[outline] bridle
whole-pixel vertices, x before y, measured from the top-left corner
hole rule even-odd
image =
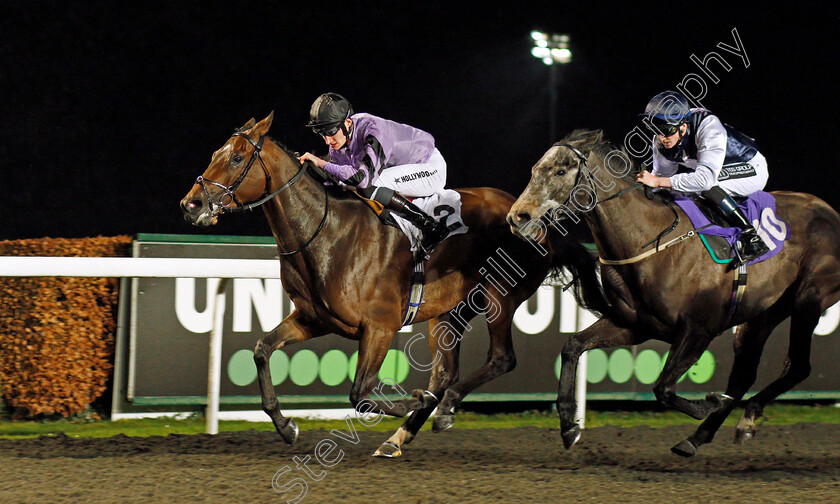
[[[267,167],[261,156],[265,135],[260,135],[258,142],[242,131],[237,129],[231,137],[243,137],[254,149],[249,160],[236,180],[228,186],[199,175],[194,183],[200,186],[207,200],[211,213],[218,209],[218,213],[238,213],[251,210],[260,206],[292,186],[305,174],[308,169],[314,169],[313,164],[307,160],[290,180],[274,191],[270,192],[272,179]],[[265,185],[263,193],[258,199],[242,204],[236,194],[236,191],[247,176],[257,159],[263,170],[265,178]],[[325,203],[324,214],[316,231],[305,243],[296,249],[288,252],[278,251],[281,256],[289,256],[304,250],[322,230],[328,214],[329,193],[324,185]],[[220,188],[222,192],[215,201],[205,184]]]
[[[587,163],[587,156],[578,149],[567,143],[559,143],[558,146],[565,147],[573,152],[579,160],[578,170],[579,169],[578,181],[577,179],[574,185],[579,185],[581,176],[585,179],[590,188],[596,185],[594,181],[594,177]],[[638,183],[630,186],[602,200],[598,200],[597,192],[593,191],[595,201],[593,208],[599,204],[618,198],[630,192],[643,188],[644,184]]]
[[[581,177],[585,180],[592,192],[595,201],[590,210],[599,204],[621,197],[628,193],[645,187],[645,185],[637,182],[606,198],[599,200],[597,195],[597,191],[594,190],[595,184],[594,177],[587,163],[587,156],[578,149],[567,143],[559,143],[558,145],[566,148],[572,151],[579,160],[578,168],[579,172],[575,185],[581,184]],[[660,246],[661,239],[676,229],[680,222],[680,217],[673,205],[669,202],[665,201],[666,205],[670,208],[674,215],[674,220],[671,225],[658,234],[655,238],[641,246],[642,250],[650,245],[657,244],[653,249],[639,256],[626,260],[607,260],[600,258],[601,262],[607,264],[628,264],[649,256],[650,255],[679,242],[686,238],[694,235],[694,230],[682,236],[670,241],[666,245]]]

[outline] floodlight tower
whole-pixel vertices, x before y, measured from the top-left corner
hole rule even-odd
[[[558,76],[558,66],[564,64],[571,62],[572,54],[569,48],[569,36],[564,34],[550,34],[538,31],[532,31],[531,37],[535,43],[531,50],[532,55],[541,60],[544,64],[549,66],[550,70],[549,74],[550,80],[549,90],[550,106],[549,105],[551,143],[557,141],[556,134],[556,120],[557,98]]]

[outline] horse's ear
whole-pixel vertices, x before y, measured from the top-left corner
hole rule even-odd
[[[272,110],[271,113],[257,124],[256,125],[254,132],[257,136],[261,136],[265,135],[268,131],[270,127],[273,120],[273,116],[274,112]]]
[[[599,129],[592,130],[587,132],[586,139],[587,143],[601,143],[604,141],[603,134],[604,136],[603,130]]]
[[[252,117],[249,121],[244,124],[240,129],[239,127],[239,131],[246,131],[254,127],[256,123],[255,119]]]

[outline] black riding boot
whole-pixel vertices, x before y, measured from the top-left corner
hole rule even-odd
[[[764,242],[758,234],[756,229],[747,219],[733,199],[719,187],[717,186],[703,193],[703,196],[713,200],[717,203],[717,207],[722,213],[724,217],[732,226],[739,227],[742,231],[741,235],[736,246],[736,253],[738,261],[744,264],[768,252],[769,248]]]
[[[394,192],[387,204],[385,204],[385,208],[406,219],[419,228],[422,233],[422,238],[418,249],[415,253],[415,258],[419,260],[427,259],[435,247],[443,241],[449,235],[449,230],[446,226],[445,222],[436,220],[424,212],[410,201],[402,196]]]

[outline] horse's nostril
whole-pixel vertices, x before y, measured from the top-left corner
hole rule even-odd
[[[516,219],[518,223],[530,221],[531,219],[530,215],[527,213],[523,212],[516,215]]]
[[[200,200],[192,199],[194,200],[185,200],[187,199],[181,201],[181,207],[183,211],[192,213],[203,206]]]

